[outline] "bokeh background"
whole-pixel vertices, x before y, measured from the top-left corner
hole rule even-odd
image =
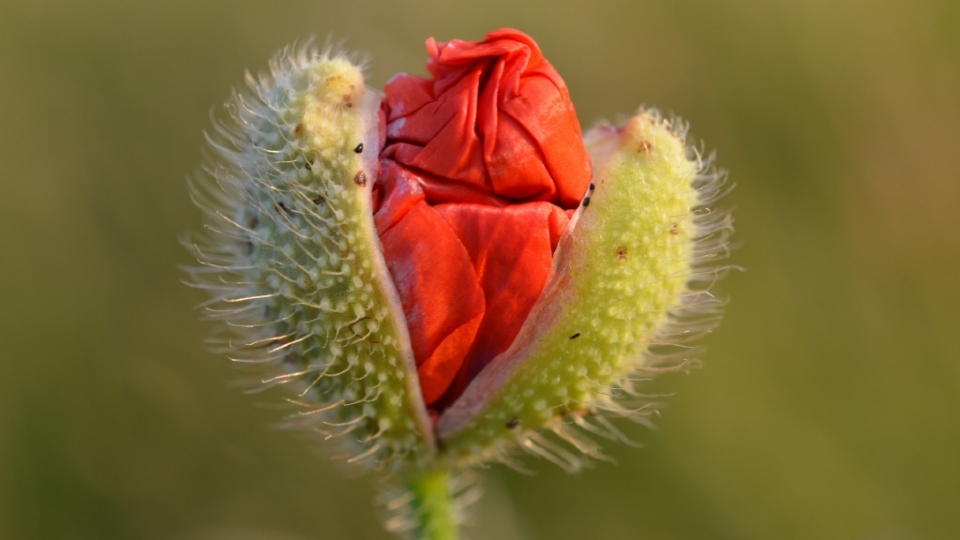
[[[479,39],[487,30],[512,25],[533,35],[568,83],[584,125],[647,104],[684,116],[739,187],[723,203],[736,210],[736,262],[747,270],[729,276],[718,289],[731,300],[721,329],[708,338],[703,370],[661,377],[650,391],[673,393],[654,430],[628,425],[623,427],[646,448],[607,445],[618,465],[601,464],[572,478],[546,463],[530,460],[533,478],[496,467],[482,473],[487,492],[467,532],[473,539],[943,539],[960,537],[960,54],[960,4],[956,0],[654,1],[418,1],[91,1],[1,0],[0,10],[0,539],[278,540],[388,538],[373,516],[374,484],[330,464],[313,445],[271,427],[280,415],[229,385],[234,375],[228,360],[203,351],[209,324],[198,322],[201,294],[182,285],[179,266],[191,262],[177,238],[201,223],[186,194],[185,177],[197,168],[210,109],[223,102],[246,69],[261,70],[275,50],[297,38],[329,36],[371,56],[369,79],[378,88],[396,71],[423,72],[425,37]]]

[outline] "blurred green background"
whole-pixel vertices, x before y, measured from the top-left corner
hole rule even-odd
[[[201,221],[188,200],[184,178],[198,166],[210,108],[223,102],[246,69],[261,70],[276,48],[312,34],[370,54],[370,82],[379,88],[395,71],[423,72],[425,37],[477,39],[496,27],[515,26],[533,35],[568,83],[584,125],[650,104],[683,116],[739,186],[724,203],[736,209],[739,272],[726,278],[719,290],[732,299],[720,330],[707,339],[704,369],[658,379],[652,391],[674,393],[654,430],[625,426],[646,448],[607,445],[616,460],[570,478],[549,464],[528,460],[539,473],[531,478],[497,467],[483,473],[488,494],[474,513],[472,539],[642,538],[647,539],[943,539],[960,537],[960,3],[955,0],[652,1],[474,2],[232,2],[4,1],[0,2],[0,373],[0,539],[106,539],[273,540],[385,538],[371,508],[374,485],[332,465],[310,444],[271,427],[281,414],[257,404],[277,396],[246,396],[228,384],[235,376],[227,359],[203,352],[209,324],[198,322],[201,293],[184,287],[177,266],[191,261],[176,239]]]

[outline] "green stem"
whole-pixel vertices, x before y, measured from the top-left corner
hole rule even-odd
[[[414,496],[413,507],[414,516],[417,521],[416,536],[418,540],[459,540],[459,532],[456,514],[449,487],[450,482],[449,471],[445,469],[427,472],[412,478],[407,483],[408,487]]]

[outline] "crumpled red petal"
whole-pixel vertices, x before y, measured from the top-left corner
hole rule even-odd
[[[397,75],[386,85],[387,143],[394,160],[411,169],[478,188],[509,199],[546,200],[568,207],[577,205],[590,178],[591,169],[578,120],[566,86],[556,71],[543,57],[536,43],[528,36],[516,30],[504,29],[490,34],[480,43],[455,40],[441,45],[431,38],[427,43],[433,80],[404,74]],[[459,202],[453,197],[440,199],[434,203]]]
[[[381,172],[376,184],[375,219],[389,269],[397,287],[408,323],[425,403],[440,409],[460,394],[473,377],[512,342],[542,290],[551,269],[553,252],[591,178],[591,164],[582,140],[580,127],[565,84],[531,38],[516,30],[506,29],[491,33],[482,42],[427,42],[431,79],[400,74],[387,84],[383,106],[387,136],[381,154]]]

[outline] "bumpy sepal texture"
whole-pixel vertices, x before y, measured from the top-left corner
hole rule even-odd
[[[707,290],[722,269],[712,264],[723,255],[730,228],[729,215],[707,207],[720,193],[726,177],[709,169],[709,164],[685,144],[685,126],[678,121],[665,121],[654,111],[641,111],[621,126],[600,125],[585,136],[594,164],[595,176],[556,252],[551,277],[514,343],[471,382],[464,394],[441,417],[436,431],[445,462],[461,464],[506,457],[513,442],[570,470],[582,464],[580,454],[603,457],[587,432],[613,438],[622,437],[602,414],[643,419],[652,404],[635,391],[633,375],[681,366],[691,358],[685,343],[713,327],[719,303]],[[546,428],[579,452],[573,452],[540,434]]]
[[[247,86],[227,103],[227,116],[214,119],[216,131],[209,138],[212,154],[201,177],[192,182],[195,202],[205,211],[207,236],[188,241],[202,265],[192,271],[193,283],[210,291],[214,297],[206,305],[208,315],[225,323],[217,344],[236,362],[256,373],[254,390],[285,384],[294,391],[286,400],[292,410],[287,424],[341,442],[345,460],[389,470],[419,468],[436,454],[430,425],[420,392],[406,324],[380,248],[372,216],[371,189],[378,173],[380,93],[365,87],[361,69],[347,59],[302,48],[285,50],[272,61],[270,74],[247,78]]]

